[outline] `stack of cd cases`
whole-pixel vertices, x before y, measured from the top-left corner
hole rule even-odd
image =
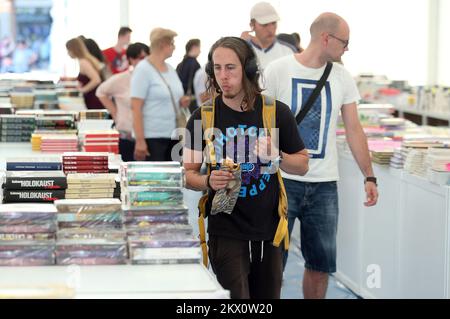
[[[131,263],[136,264],[173,264],[196,263],[200,263],[201,259],[201,254],[200,243],[198,239],[191,235],[187,235],[182,233],[174,234],[161,234],[147,237],[145,236],[132,236],[128,237]]]
[[[184,206],[182,190],[185,184],[185,179],[184,168],[177,162],[130,162],[122,164],[120,168],[121,182],[122,182],[121,189],[122,201],[126,210],[143,209],[153,208],[157,209],[164,208],[181,208]]]
[[[58,239],[56,246],[56,263],[59,265],[69,265],[73,264],[84,265],[111,265],[126,264],[127,260],[127,248],[126,241],[122,240],[94,239]]]
[[[179,209],[164,209],[128,210],[124,211],[130,254],[131,263],[136,264],[163,264],[186,263],[196,263],[200,262],[201,254],[198,239],[194,237],[192,228],[188,223],[188,210],[186,207]]]
[[[117,199],[104,199],[70,200],[67,199],[54,202],[58,212],[58,222],[59,230],[57,234],[56,253],[56,263],[60,265],[76,264],[83,265],[101,265],[122,264],[126,263],[128,255],[127,250],[126,234],[123,230],[123,214],[121,208],[121,202]]]
[[[55,205],[58,211],[58,223],[59,229],[72,228],[83,228],[107,230],[122,229],[123,227],[123,213],[121,209],[121,205],[120,200],[111,198],[112,199],[68,199],[55,201]]]
[[[55,262],[54,254],[55,246],[55,234],[57,229],[56,210],[55,206],[51,204],[5,204],[0,206],[0,266],[32,266],[53,265]]]
[[[130,259],[133,264],[160,264],[183,263],[196,263],[201,261],[201,252],[198,240],[192,234],[192,228],[188,222],[188,210],[184,205],[182,189],[185,184],[184,170],[178,162],[130,162],[121,164],[120,171],[122,186],[122,199],[130,253]]]

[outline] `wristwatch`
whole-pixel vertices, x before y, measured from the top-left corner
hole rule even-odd
[[[373,182],[377,187],[377,178],[372,176],[368,176],[370,177],[366,177],[364,181],[364,185],[366,182]]]

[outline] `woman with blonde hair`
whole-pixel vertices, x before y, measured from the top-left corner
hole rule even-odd
[[[172,148],[178,141],[171,140],[173,132],[177,125],[177,115],[180,115],[182,108],[188,109],[191,98],[184,95],[182,83],[173,67],[164,61],[171,57],[175,49],[174,37],[178,34],[171,30],[160,28],[152,29],[150,37],[151,47],[151,55],[137,65],[133,73],[131,83],[131,103],[133,114],[133,129],[135,137],[135,147],[134,156],[136,160],[161,161],[170,161]]]
[[[68,51],[69,56],[74,59],[77,59],[79,63],[79,74],[77,78],[80,84],[79,89],[84,98],[87,109],[103,109],[104,107],[100,100],[95,95],[96,90],[102,81],[102,70],[105,66],[100,61],[89,53],[83,41],[79,38],[73,38],[66,43],[66,47]]]

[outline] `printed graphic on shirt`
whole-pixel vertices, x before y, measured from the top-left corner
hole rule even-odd
[[[299,132],[311,157],[309,158],[317,159],[321,159],[325,158],[327,145],[327,139],[332,112],[332,106],[331,91],[329,81],[324,85],[325,94],[321,93],[318,97],[302,122],[299,126]],[[318,80],[298,79],[294,78],[292,81],[292,113],[297,114],[301,108],[305,105],[317,84]]]
[[[120,53],[117,53],[114,58],[113,63],[112,61],[113,68],[119,70],[123,69],[123,66],[126,61],[126,57]]]
[[[232,158],[235,163],[241,163],[241,187],[239,197],[244,198],[254,197],[265,191],[271,179],[271,174],[267,173],[271,169],[263,169],[269,167],[268,164],[262,163],[259,158],[255,158],[251,155],[256,145],[258,136],[262,136],[256,126],[248,127],[245,125],[240,125],[237,127],[227,127],[225,136],[223,133],[214,140],[214,146],[217,159],[224,159],[227,157]]]

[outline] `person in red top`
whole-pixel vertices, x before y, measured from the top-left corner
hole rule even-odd
[[[126,51],[127,47],[130,42],[131,35],[132,31],[129,27],[121,27],[118,33],[118,39],[117,44],[113,47],[103,50],[103,54],[107,61],[107,63],[113,74],[116,74],[127,70],[129,66],[128,61],[126,55]]]

